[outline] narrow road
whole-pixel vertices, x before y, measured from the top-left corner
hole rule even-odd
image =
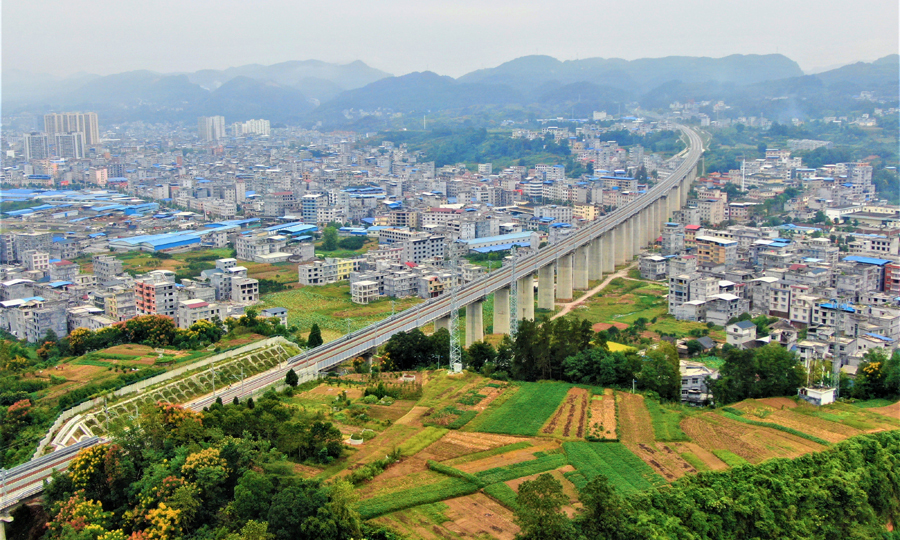
[[[551,317],[551,320],[564,316],[570,312],[574,308],[584,303],[590,298],[595,295],[603,289],[608,286],[611,281],[616,278],[627,278],[627,274],[630,269],[637,267],[638,262],[634,262],[628,266],[614,273],[609,275],[598,285],[585,293],[580,297],[572,302],[563,304],[563,309],[559,312]]]

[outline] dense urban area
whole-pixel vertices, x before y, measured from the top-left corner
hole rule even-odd
[[[342,110],[355,127],[212,115],[191,121],[122,119],[87,110],[3,115],[0,209],[0,477],[6,537],[25,540],[523,538],[895,538],[900,512],[900,201],[897,97],[860,90],[818,115],[752,116],[727,99],[680,100],[645,109],[632,100],[578,117],[483,113],[484,122],[436,120],[364,106]],[[553,248],[559,255],[519,277],[525,267]],[[439,305],[450,301],[437,317],[403,319]]]

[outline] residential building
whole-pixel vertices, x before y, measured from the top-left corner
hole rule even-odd
[[[750,321],[741,321],[726,326],[726,343],[738,348],[746,348],[746,345],[756,340],[757,326]]]
[[[189,328],[197,322],[203,320],[210,321],[215,317],[221,318],[221,309],[219,305],[197,299],[192,300],[178,302],[176,321],[178,327],[184,329]]]
[[[198,118],[198,134],[201,140],[208,142],[214,142],[225,138],[225,120],[223,116],[214,116],[210,117],[202,117]]]
[[[726,268],[733,266],[737,263],[737,241],[726,240],[709,236],[697,236],[696,241],[698,262],[698,266],[712,268],[723,266]]]
[[[288,309],[281,307],[270,308],[261,310],[259,316],[262,318],[276,318],[282,326],[288,327]]]
[[[164,315],[175,318],[177,310],[177,296],[174,272],[163,270],[156,270],[135,279],[134,287],[136,311],[138,315],[157,314]]]
[[[647,255],[640,258],[639,268],[642,279],[653,280],[663,280],[667,278],[667,258],[657,255]]]
[[[49,148],[48,135],[44,133],[32,132],[23,135],[23,142],[25,159],[29,161],[34,160],[45,160],[51,157]]]

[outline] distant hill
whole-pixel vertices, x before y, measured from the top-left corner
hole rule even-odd
[[[421,112],[493,105],[508,105],[522,102],[522,97],[520,93],[504,85],[473,83],[461,83],[448,76],[441,76],[431,72],[416,72],[402,76],[383,79],[359,89],[344,92],[331,101],[320,106],[311,114],[314,119],[335,119],[343,116],[343,111],[351,109],[370,111],[381,109],[404,113]]]
[[[548,56],[525,56],[491,68],[474,71],[457,79],[428,72],[417,72],[395,77],[358,61],[341,65],[312,60],[285,62],[268,66],[254,64],[219,70],[205,70],[181,74],[135,71],[100,77],[83,73],[66,79],[5,69],[2,95],[5,114],[24,111],[36,114],[65,108],[97,110],[106,121],[193,121],[197,115],[223,114],[228,122],[262,116],[276,122],[297,124],[323,122],[324,126],[371,130],[382,128],[397,112],[405,116],[434,114],[475,120],[497,114],[517,118],[555,116],[588,117],[594,109],[617,114],[634,102],[647,109],[666,109],[671,102],[723,100],[732,108],[728,114],[765,116],[778,121],[863,110],[865,103],[853,98],[863,91],[875,92],[876,97],[896,103],[900,77],[900,56],[892,55],[870,63],[857,63],[806,76],[795,62],[781,55],[733,55],[721,58],[673,57],[632,60],[593,58],[564,62]]]
[[[270,81],[283,86],[294,87],[313,99],[324,101],[334,97],[344,90],[356,89],[391,75],[371,67],[360,61],[342,65],[328,63],[316,60],[285,62],[268,66],[254,64],[220,70],[203,70],[188,74],[189,81],[209,90],[214,90],[235,77],[247,77],[260,81]]]
[[[733,55],[722,58],[690,57],[672,57],[632,60],[593,58],[569,61],[560,61],[548,56],[527,56],[510,61],[493,68],[479,70],[459,77],[459,82],[505,84],[520,90],[553,81],[563,84],[586,82],[642,93],[662,84],[674,80],[690,83],[715,81],[723,83],[750,84],[762,81],[799,76],[804,73],[795,62],[781,55]]]

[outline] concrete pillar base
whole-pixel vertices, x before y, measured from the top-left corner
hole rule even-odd
[[[548,265],[538,269],[538,308],[548,310],[554,309],[554,269],[552,265]]]
[[[573,272],[573,254],[568,254],[559,258],[557,262],[557,285],[556,296],[557,300],[570,300],[573,296],[573,282],[572,278]]]
[[[576,250],[573,256],[573,288],[579,290],[586,290],[588,287],[588,271],[589,263],[588,259],[590,251],[589,245],[585,245],[576,249]]]
[[[483,340],[483,302],[477,301],[466,306],[466,328],[465,345],[467,349],[473,342]]]
[[[449,315],[442,317],[435,320],[434,325],[434,329],[436,333],[441,327],[449,331],[450,329],[450,325],[451,319]]]
[[[494,294],[493,327],[493,333],[498,334],[508,334],[510,331],[510,289],[506,287],[497,290]]]

